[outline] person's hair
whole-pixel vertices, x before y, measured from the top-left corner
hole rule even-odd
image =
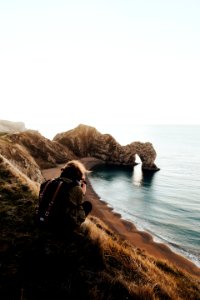
[[[84,175],[90,172],[90,171],[86,169],[84,165],[80,162],[76,160],[72,160],[68,162],[67,163],[62,169],[61,167],[61,173],[60,177],[64,177],[69,178],[73,180],[76,180],[81,181],[79,180],[83,179]]]

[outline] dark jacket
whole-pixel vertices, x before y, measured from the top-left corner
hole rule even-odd
[[[38,215],[38,220],[43,219],[40,223],[48,227],[58,229],[64,229],[64,230],[76,228],[80,226],[84,222],[86,217],[85,212],[83,207],[83,203],[84,195],[81,187],[79,181],[73,181],[70,179],[62,177],[55,178],[57,179],[49,180],[41,184],[40,193]],[[46,212],[49,211],[49,214],[46,218]]]

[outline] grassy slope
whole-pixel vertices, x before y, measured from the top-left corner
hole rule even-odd
[[[52,141],[46,138],[36,131],[31,130],[27,130],[27,131],[14,134],[8,134],[6,137],[10,142],[15,143],[25,149],[40,167],[42,169],[54,167],[58,164],[64,163],[69,160],[77,158],[67,147],[65,147],[55,141]]]
[[[0,244],[1,268],[1,299],[35,299],[96,299],[100,300],[121,299],[200,299],[200,282],[191,276],[159,260],[155,260],[140,250],[134,248],[127,242],[123,242],[103,223],[98,219],[93,217],[87,220],[84,228],[85,232],[72,235],[57,235],[38,230],[34,224],[34,212],[37,195],[38,187],[25,176],[12,167],[4,158],[0,156],[0,198],[1,204],[0,208],[1,238]]]

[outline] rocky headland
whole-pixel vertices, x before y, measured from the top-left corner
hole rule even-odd
[[[156,153],[151,143],[134,142],[122,147],[111,135],[99,133],[95,128],[84,125],[80,125],[75,129],[56,135],[52,141],[42,136],[39,132],[31,130],[16,130],[12,132],[3,130],[0,134],[0,257],[1,278],[0,282],[0,299],[25,299],[29,300],[42,299],[77,299],[81,298],[96,300],[108,299],[113,300],[120,299],[200,299],[199,269],[190,262],[172,252],[164,245],[154,243],[150,235],[144,232],[139,232],[134,225],[121,219],[119,215],[113,213],[104,202],[99,199],[89,181],[86,197],[93,205],[93,211],[84,224],[83,231],[70,237],[55,236],[38,229],[35,225],[34,220],[35,208],[37,204],[40,183],[46,178],[50,178],[59,175],[61,166],[71,159],[80,159],[90,170],[97,164],[116,164],[130,167],[134,167],[136,154],[140,157],[143,169],[153,171],[159,170],[155,165]]]
[[[121,146],[110,134],[103,134],[101,133],[93,127],[81,124],[73,129],[69,131],[57,134],[53,140],[63,145],[72,151],[76,155],[80,158],[87,157],[94,157],[103,161],[107,163],[113,164],[122,165],[133,167],[136,163],[136,154],[140,157],[142,164],[142,170],[157,171],[160,169],[155,165],[156,152],[153,146],[150,142],[145,143],[137,142],[133,142],[125,146]]]
[[[71,130],[62,133],[58,133],[52,140],[50,140],[41,135],[38,131],[30,130],[16,131],[16,124],[14,124],[11,131],[11,123],[10,126],[10,130],[1,132],[1,126],[0,129],[1,136],[0,141],[0,153],[9,159],[29,176],[36,181],[40,181],[41,179],[36,169],[42,169],[54,167],[58,164],[66,163],[68,160],[86,157],[93,157],[99,159],[105,163],[133,167],[136,165],[136,154],[138,155],[141,161],[143,171],[150,171],[154,172],[159,170],[155,163],[156,157],[156,152],[153,146],[150,142],[143,143],[136,141],[122,147],[110,134],[101,134],[96,128],[82,124]]]

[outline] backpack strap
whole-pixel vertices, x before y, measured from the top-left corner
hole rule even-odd
[[[44,187],[39,196],[39,198],[42,198],[42,196],[45,192],[47,189],[47,188],[52,181],[53,180],[55,179],[50,179],[52,180],[48,180],[45,184]]]
[[[39,202],[37,206],[35,212],[37,217],[38,216],[39,216],[39,212],[40,204],[42,200],[43,194],[46,192],[47,188],[52,181],[54,179],[50,179],[48,180],[41,185],[39,195]],[[43,217],[39,217],[39,222],[40,221],[42,221],[43,223],[44,219]],[[43,184],[43,188],[42,186]]]
[[[53,205],[55,201],[57,195],[60,189],[62,184],[63,184],[63,181],[60,181],[58,186],[52,198],[52,200],[51,200],[45,213],[45,217],[46,219],[49,215],[51,210],[51,208]],[[45,185],[45,189],[46,191],[46,187]]]

